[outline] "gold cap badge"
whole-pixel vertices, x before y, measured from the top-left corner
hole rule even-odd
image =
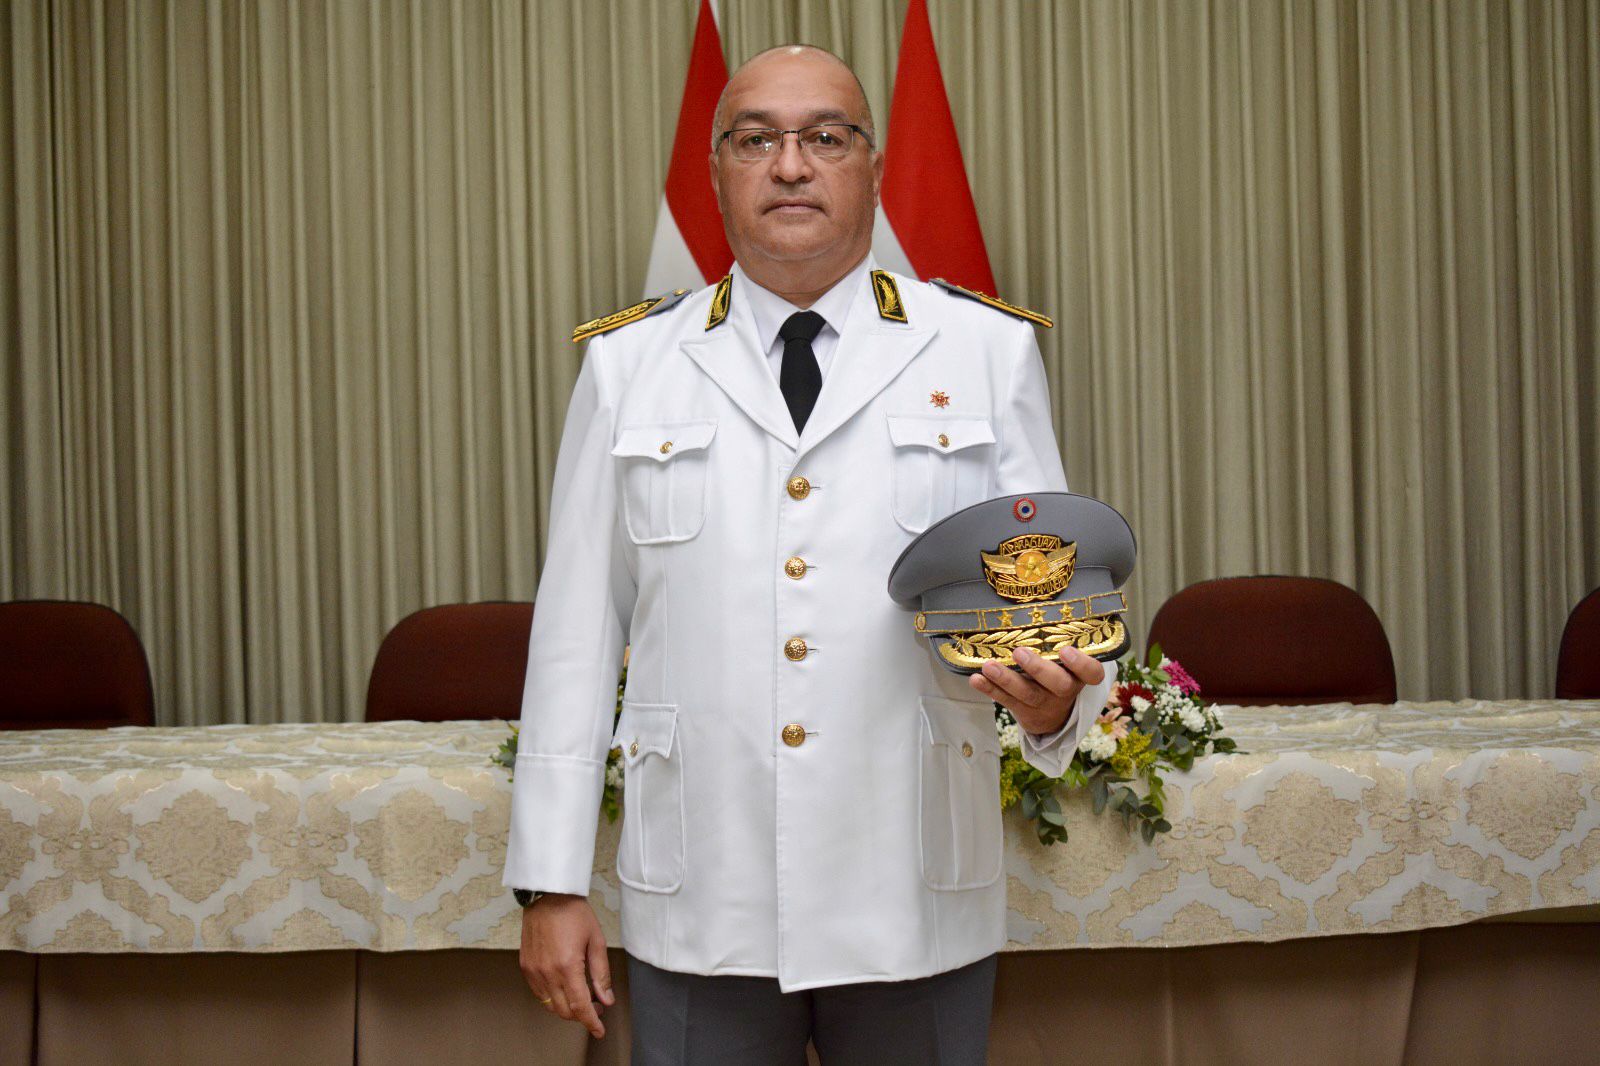
[[[986,581],[1001,596],[1014,601],[1023,602],[1046,599],[1067,586],[1074,574],[1077,546],[1075,542],[1063,545],[1062,539],[1054,534],[1029,534],[1016,536],[1002,542],[993,553],[980,551]]]

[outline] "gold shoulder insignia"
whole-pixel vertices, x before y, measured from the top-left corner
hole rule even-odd
[[[880,318],[907,324],[908,320],[895,280],[892,275],[882,269],[871,271],[871,280]]]
[[[574,328],[572,338],[573,342],[580,342],[594,336],[664,311],[677,304],[689,294],[688,289],[678,289],[669,294],[648,299],[605,316],[588,321]]]
[[[710,304],[707,322],[705,328],[708,331],[725,321],[731,308],[731,299],[732,277],[729,273],[719,281],[715,290]]]
[[[968,297],[1011,315],[1047,328],[1053,328],[1053,320],[1045,315],[1009,303],[997,297],[972,290],[940,278],[931,278],[930,282],[948,291]]]

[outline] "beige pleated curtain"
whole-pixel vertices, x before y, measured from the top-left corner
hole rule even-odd
[[[556,444],[582,350],[565,340],[572,324],[638,297],[686,67],[695,2],[0,2],[0,467],[0,598],[93,598],[124,611],[150,651],[161,723],[360,718],[370,661],[389,626],[426,604],[535,596]],[[1548,694],[1560,625],[1600,575],[1600,395],[1596,351],[1600,88],[1600,2],[1015,2],[930,0],[931,19],[1000,291],[1058,319],[1042,338],[1069,480],[1127,513],[1141,547],[1133,595],[1140,630],[1171,591],[1209,576],[1264,572],[1329,576],[1359,589],[1386,622],[1409,698]],[[904,4],[721,0],[729,61],[786,39],[819,42],[853,61],[884,129]]]

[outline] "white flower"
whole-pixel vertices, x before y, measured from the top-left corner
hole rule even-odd
[[[1014,724],[1006,724],[997,729],[1002,750],[1020,750],[1020,732],[1018,726]]]
[[[619,763],[609,763],[606,768],[605,775],[606,784],[615,787],[621,786],[623,778],[621,767]]]
[[[1107,732],[1103,729],[1098,727],[1091,727],[1080,744],[1080,749],[1091,758],[1100,761],[1108,760],[1115,754],[1117,747],[1117,741]]]
[[[1133,709],[1136,713],[1141,714],[1151,706],[1150,701],[1143,696],[1133,695],[1131,702]]]
[[[1191,704],[1187,704],[1178,713],[1179,720],[1185,728],[1191,732],[1200,733],[1205,732],[1207,725],[1204,715]]]

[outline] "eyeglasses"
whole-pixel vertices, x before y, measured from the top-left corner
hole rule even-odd
[[[758,161],[775,157],[781,149],[784,135],[794,133],[803,153],[820,160],[837,160],[848,154],[853,145],[852,134],[859,135],[871,148],[873,144],[871,135],[859,125],[844,123],[823,123],[797,129],[781,130],[770,128],[738,128],[723,132],[718,139],[717,147],[727,140],[735,158],[746,161]]]

